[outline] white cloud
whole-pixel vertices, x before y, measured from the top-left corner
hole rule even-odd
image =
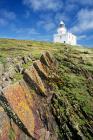
[[[36,23],[38,24],[36,24],[39,29],[41,28],[48,32],[53,33],[56,29],[58,26],[60,21],[62,20],[66,22],[68,22],[69,18],[66,14],[65,16],[65,13],[56,12],[55,14],[51,13],[50,14],[46,14],[44,13],[39,16],[39,21]]]
[[[49,41],[50,41],[50,39],[51,35],[49,34],[44,34],[40,33],[37,29],[32,27],[33,28],[19,28],[15,25],[13,25],[11,29],[13,33],[14,31],[15,33],[15,38],[21,39],[25,39],[36,40]]]
[[[4,26],[7,25],[7,21],[5,19],[1,18],[0,19],[0,26]]]
[[[48,32],[51,32],[56,26],[56,24],[51,20],[47,21],[49,20],[43,20],[45,19],[38,21],[37,26],[39,28],[41,28]]]
[[[30,17],[30,11],[25,11],[24,17],[26,18],[26,19]]]
[[[73,12],[77,10],[78,10],[79,7],[78,4],[74,3],[68,3],[68,0],[67,3],[64,5],[66,5],[65,8],[65,12]]]
[[[83,5],[93,5],[93,0],[82,0],[79,2]]]
[[[93,17],[92,19],[93,15],[93,10],[86,9],[82,9],[78,12],[77,17],[77,23],[74,27],[73,26],[71,30],[76,33],[80,33],[85,31],[93,29]]]
[[[23,34],[23,36],[26,35],[39,35],[40,33],[34,28],[19,28],[15,26],[13,27],[13,31],[15,31],[15,33],[22,36]]]
[[[3,9],[1,9],[0,12],[0,25],[3,26],[7,25],[10,21],[12,21],[16,19],[16,14],[14,12],[5,10]]]
[[[87,37],[87,35],[80,35],[80,37],[79,35],[77,39],[80,40],[88,38]]]
[[[14,12],[6,10],[1,9],[0,12],[0,17],[10,20],[12,20],[16,19],[16,14]]]
[[[91,5],[89,6],[93,5],[93,0],[68,0],[68,3],[80,4],[84,6],[86,6]]]
[[[56,24],[55,17],[53,13],[47,14],[43,13],[45,14],[41,14],[39,17],[39,19],[36,25],[39,29],[43,29],[45,32],[49,32],[49,33],[53,31],[53,30],[56,26]]]
[[[31,8],[33,8],[33,10],[36,10],[34,11],[39,10],[49,10],[56,11],[62,8],[63,7],[63,3],[62,0],[23,0],[23,4],[24,4],[30,7]]]
[[[44,23],[44,29],[47,31],[52,31],[55,27],[56,26],[55,23],[51,22],[46,22],[48,23]]]
[[[56,13],[55,18],[55,22],[56,20],[57,24],[62,20],[65,22],[68,22],[69,18],[65,13],[65,12],[61,13]]]

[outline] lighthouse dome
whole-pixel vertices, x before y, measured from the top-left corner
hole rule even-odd
[[[63,21],[62,22],[61,20],[60,25],[57,31],[59,35],[60,34],[66,34],[67,30]]]
[[[60,25],[65,25],[63,21],[60,21]]]

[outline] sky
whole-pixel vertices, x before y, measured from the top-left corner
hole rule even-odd
[[[68,30],[76,35],[78,39],[78,44],[85,45],[83,46],[93,47],[93,0],[0,0],[0,38],[12,38],[21,39],[32,40],[49,41],[53,41],[53,36],[57,31],[57,29],[61,20],[64,21],[66,26]]]

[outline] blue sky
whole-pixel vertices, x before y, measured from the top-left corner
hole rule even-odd
[[[26,39],[37,40],[48,41],[52,41],[53,37],[53,34],[56,33],[57,28],[61,19],[64,21],[69,31],[70,31],[78,36],[78,43],[84,45],[91,47],[93,47],[93,0],[0,0],[0,38],[9,38]]]

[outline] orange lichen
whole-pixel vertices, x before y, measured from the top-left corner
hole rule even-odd
[[[22,85],[18,83],[16,84],[12,86],[12,85],[5,89],[5,93],[4,94],[10,104],[14,111],[18,116],[21,121],[25,126],[28,130],[29,133],[33,136],[34,136],[35,123],[33,112],[29,106],[29,104],[28,104],[26,95],[28,94],[30,97],[30,93],[26,93],[28,92],[28,90],[26,86],[22,86]],[[31,101],[32,103],[32,100]]]
[[[9,140],[9,131],[11,128],[10,122],[8,117],[2,107],[0,107],[0,140]],[[15,135],[15,139],[13,140],[19,140],[20,131],[18,127],[13,123],[12,124],[12,128],[14,129]]]

